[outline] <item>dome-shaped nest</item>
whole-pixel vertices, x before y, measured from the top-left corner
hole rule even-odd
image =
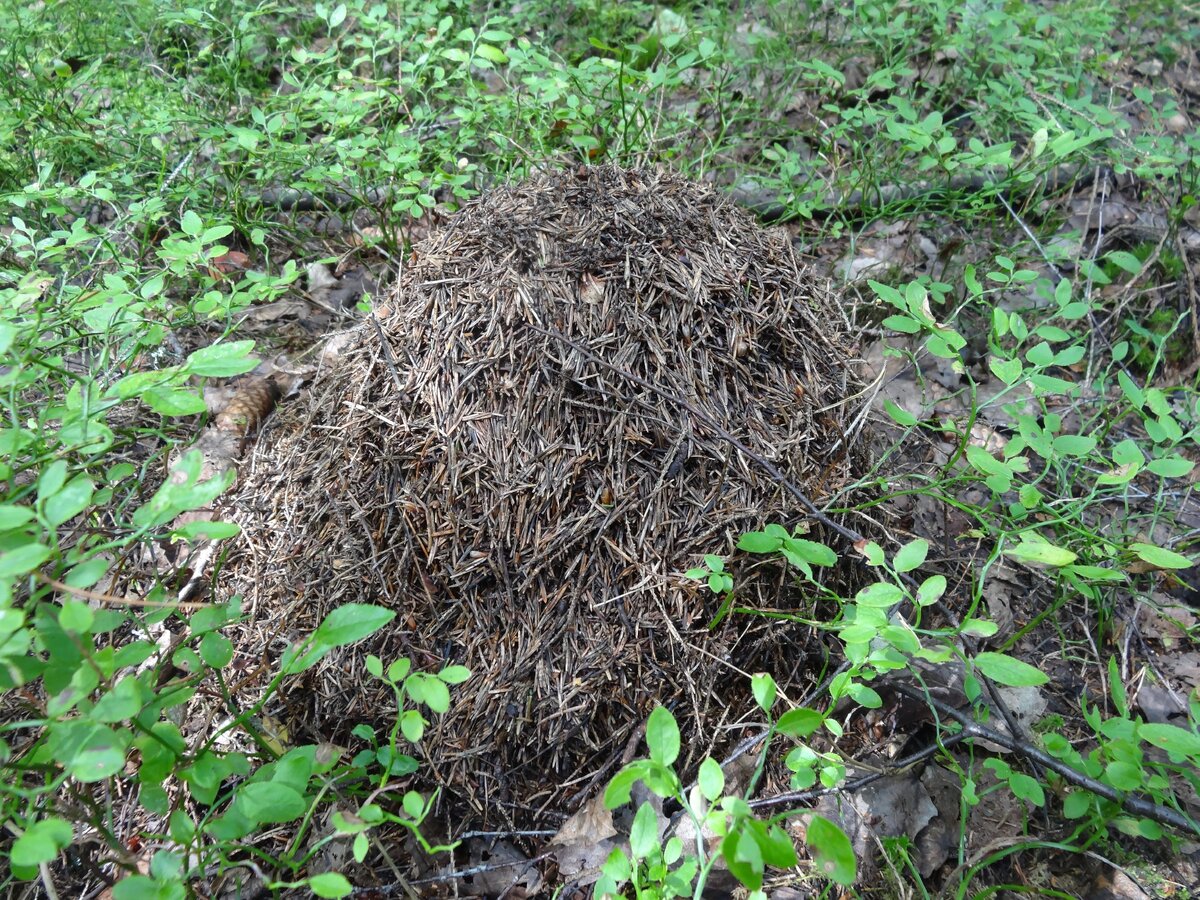
[[[219,590],[244,593],[257,641],[275,638],[271,654],[310,631],[330,610],[348,601],[385,605],[399,613],[389,628],[330,657],[285,694],[288,709],[274,714],[344,743],[355,722],[388,723],[393,696],[363,672],[363,656],[411,656],[417,670],[462,663],[474,673],[421,744],[437,780],[487,808],[498,803],[527,823],[551,793],[557,809],[614,770],[635,730],[657,702],[674,709],[693,759],[729,736],[732,719],[749,713],[747,673],[765,669],[794,684],[821,663],[801,625],[737,613],[709,629],[723,599],[682,574],[708,554],[729,555],[739,535],[771,521],[798,524],[805,513],[770,469],[820,500],[861,472],[862,457],[847,442],[847,399],[858,391],[841,340],[845,322],[820,284],[798,264],[786,232],[765,230],[713,191],[668,174],[603,167],[537,177],[471,202],[444,230],[416,247],[378,320],[366,322],[314,388],[277,412],[243,470],[227,512],[245,532],[220,572]],[[739,567],[736,606],[769,610],[795,608],[803,600],[777,566]]]

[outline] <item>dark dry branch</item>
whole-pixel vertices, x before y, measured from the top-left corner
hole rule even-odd
[[[657,702],[673,708],[694,759],[747,715],[747,672],[768,669],[787,686],[805,684],[821,651],[804,627],[742,616],[707,629],[721,599],[681,575],[706,553],[730,554],[739,535],[773,520],[792,525],[809,515],[785,483],[817,503],[861,474],[863,459],[842,433],[858,386],[847,369],[840,322],[823,287],[797,263],[787,233],[766,231],[714,192],[667,174],[605,167],[540,177],[481,197],[412,254],[391,300],[307,397],[280,410],[261,440],[230,503],[245,535],[221,572],[220,593],[242,592],[256,617],[244,639],[247,650],[283,616],[295,641],[343,602],[376,602],[398,611],[392,629],[329,659],[288,695],[291,716],[322,735],[344,735],[356,721],[387,722],[391,696],[364,678],[362,657],[410,655],[418,669],[465,663],[475,673],[422,744],[437,778],[489,815],[505,807],[526,827],[540,818],[530,810],[566,807],[570,790],[607,765]],[[801,608],[807,602],[772,565],[738,571],[739,606],[764,609]],[[845,551],[844,530],[817,510],[815,530]]]

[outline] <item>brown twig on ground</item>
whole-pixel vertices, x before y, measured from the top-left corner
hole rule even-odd
[[[983,740],[1005,748],[1046,769],[1056,772],[1069,783],[1118,804],[1130,812],[1183,831],[1200,834],[1200,825],[1181,813],[1134,794],[1126,794],[1084,774],[1066,763],[1053,757],[1024,740],[998,731],[980,723],[971,715],[910,686],[895,681],[891,687],[910,698],[928,704],[941,714],[955,720],[963,729],[961,733],[964,737]]]

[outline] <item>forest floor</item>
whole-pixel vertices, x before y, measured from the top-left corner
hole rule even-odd
[[[773,896],[1191,898],[1200,888],[1200,509],[1194,491],[1200,445],[1200,10],[1176,3],[787,1],[725,5],[528,1],[506,9],[465,2],[187,5],[99,2],[13,5],[0,22],[0,379],[7,416],[0,438],[0,730],[6,890],[14,896],[217,897],[311,891],[323,896],[587,894],[595,883],[652,898],[747,889]],[[404,273],[478,196],[531,175],[613,165],[673,172],[712,188],[785,238],[811,277],[837,297],[836,333],[853,357],[846,437],[872,459],[853,479],[809,489],[816,508],[688,561],[696,596],[743,621],[736,581],[763,554],[821,603],[785,611],[825,657],[803,680],[783,670],[740,686],[746,708],[694,739],[718,752],[719,767],[672,771],[671,725],[651,716],[646,751],[636,740],[581,784],[548,784],[537,813],[444,794],[421,745],[451,706],[488,692],[440,645],[344,673],[347,690],[371,679],[397,705],[338,745],[288,724],[307,707],[298,676],[386,626],[422,631],[367,601],[303,634],[278,614],[206,590],[236,532],[214,512],[238,472],[266,464],[255,443],[277,404],[307,403],[350,339],[375,335]],[[602,790],[618,771],[634,773],[642,815]],[[818,574],[828,551],[867,588],[843,592]],[[287,579],[283,560],[268,560],[262,577]]]

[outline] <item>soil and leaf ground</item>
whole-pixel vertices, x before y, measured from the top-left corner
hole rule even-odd
[[[308,891],[324,896],[610,892],[654,898],[746,889],[775,896],[1191,897],[1200,886],[1200,657],[1195,569],[1198,384],[1200,10],[1168,3],[821,0],[734,4],[564,3],[199,3],[96,1],[4,5],[0,14],[0,380],[6,416],[0,435],[0,671],[4,890],[15,896],[241,896]],[[387,625],[391,612],[366,602],[343,606],[279,661],[229,638],[250,613],[234,597],[212,602],[177,564],[191,546],[233,535],[205,514],[234,477],[210,460],[242,453],[274,401],[303,391],[338,334],[371,315],[417,243],[478,193],[532,172],[600,164],[661,166],[715,186],[789,238],[837,290],[861,360],[860,432],[873,440],[874,465],[854,484],[812,495],[814,510],[749,533],[685,573],[739,617],[738,575],[757,558],[780,567],[821,601],[804,618],[830,654],[808,697],[781,696],[782,672],[754,674],[735,750],[683,772],[675,717],[660,708],[587,805],[544,809],[558,827],[532,833],[446,821],[443,797],[422,778],[415,748],[471,675],[436,647],[420,659],[373,659],[347,680],[380,679],[396,696],[392,728],[357,727],[354,747],[296,739],[266,712],[310,666]],[[832,564],[855,566],[867,586],[851,596],[829,595],[820,573]],[[265,673],[263,700],[246,709],[227,701]],[[875,520],[871,541],[832,526]],[[197,697],[222,714],[190,718]],[[218,452],[186,452],[207,433]]]

